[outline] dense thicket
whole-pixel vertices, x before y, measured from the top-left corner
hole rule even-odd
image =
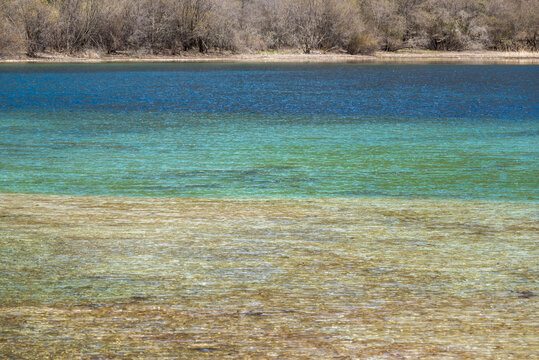
[[[536,50],[539,30],[539,0],[0,0],[0,53],[25,53],[30,56],[46,51],[76,54],[90,50],[112,54],[120,52],[143,52],[155,54],[178,54],[184,51],[193,50],[202,52],[226,50],[240,52],[296,48],[308,53],[314,50],[335,51],[345,50],[351,53],[368,53],[378,49],[392,51],[404,48],[420,48],[438,50],[494,49],[499,50]]]

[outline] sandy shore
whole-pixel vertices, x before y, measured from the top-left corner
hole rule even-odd
[[[123,56],[100,56],[96,54],[81,57],[49,54],[44,54],[38,58],[16,57],[0,58],[0,63],[107,63],[136,62],[224,62],[257,63],[299,62],[304,63],[459,63],[482,64],[539,64],[539,52],[501,52],[485,51],[475,52],[469,51],[459,52],[409,51],[399,52],[379,52],[372,56],[340,54],[330,53],[324,54],[280,53],[238,54],[211,54],[207,55],[193,54],[188,54],[184,56],[133,56],[129,55]]]
[[[539,309],[537,280],[537,204],[529,203],[387,199],[285,199],[127,198],[18,195],[0,194],[0,358],[111,359],[211,358],[378,359],[531,359],[535,350]]]

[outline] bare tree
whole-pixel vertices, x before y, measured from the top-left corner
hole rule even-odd
[[[54,3],[57,14],[57,20],[53,35],[51,39],[51,44],[57,51],[65,51],[71,53],[79,51],[85,48],[93,47],[97,47],[99,44],[97,33],[99,27],[102,1],[100,0],[59,0]]]
[[[308,53],[317,50],[340,51],[344,49],[352,53],[368,53],[379,49],[393,51],[405,47],[447,50],[481,49],[514,50],[525,49],[536,50],[539,33],[539,0],[249,0],[0,0],[0,52],[18,52],[33,56],[49,50],[71,53],[94,49],[108,53],[140,51],[175,54],[190,50],[202,52],[215,51],[252,51],[292,47]]]
[[[310,53],[313,49],[328,48],[346,43],[350,35],[355,30],[358,19],[358,14],[355,10],[354,5],[350,2],[331,0],[300,0],[298,1],[291,1],[288,5],[288,15],[287,19],[289,26],[293,29],[293,33],[297,43],[301,47],[305,53]]]
[[[16,13],[14,1],[10,0],[0,0],[0,54],[14,53],[18,50],[23,47],[24,37],[20,35],[24,32],[19,29]]]
[[[16,8],[12,8],[12,14],[18,21],[18,23],[23,32],[24,36],[25,51],[27,56],[34,57],[39,52],[45,50],[47,43],[47,32],[51,30],[50,13],[50,9],[44,1],[36,0],[22,0],[17,3]]]

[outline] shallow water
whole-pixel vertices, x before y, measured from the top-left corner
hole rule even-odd
[[[530,359],[537,349],[538,276],[537,247],[539,215],[534,204],[390,199],[188,199],[1,195],[0,200],[0,241],[1,257],[0,357],[101,358],[254,358],[491,359]]]

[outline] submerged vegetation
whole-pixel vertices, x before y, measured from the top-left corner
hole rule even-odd
[[[11,359],[120,359],[239,359],[346,359],[351,358],[400,359],[531,359],[537,335],[537,207],[532,203],[414,200],[380,198],[360,199],[236,199],[81,197],[1,194],[0,201],[0,358]]]
[[[186,51],[221,51],[246,52],[287,49],[300,49],[306,53],[313,51],[347,51],[351,53],[370,53],[377,50],[394,51],[406,48],[416,48],[436,50],[536,50],[539,30],[539,0],[113,0],[0,0],[0,54],[23,54],[35,56],[43,52],[78,54],[90,51],[108,54],[141,52],[139,53],[176,55]]]

